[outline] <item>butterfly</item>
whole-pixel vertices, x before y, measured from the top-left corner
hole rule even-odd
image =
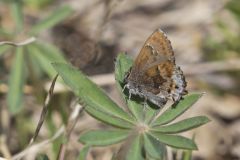
[[[129,72],[126,73],[124,80],[124,88],[128,88],[129,96],[130,99],[132,94],[144,98],[145,102],[149,101],[160,108],[166,104],[169,99],[172,99],[174,103],[178,103],[182,98],[183,96],[187,94],[185,77],[180,67],[176,65],[175,60],[174,52],[172,48],[171,43],[168,39],[166,35],[161,29],[157,29],[146,41],[141,50]]]

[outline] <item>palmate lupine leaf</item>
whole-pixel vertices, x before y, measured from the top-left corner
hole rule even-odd
[[[64,54],[55,46],[47,43],[41,42],[36,42],[38,43],[34,43],[33,45],[40,50],[43,55],[48,59],[53,62],[53,61],[56,62],[66,62],[68,61],[64,58]]]
[[[23,47],[17,47],[16,50],[14,62],[11,69],[9,83],[9,90],[7,96],[7,103],[9,107],[10,112],[15,113],[16,113],[21,109],[22,105],[23,87],[25,79],[24,64],[24,51]]]
[[[60,22],[69,16],[73,13],[73,9],[71,7],[67,6],[63,6],[59,8],[54,11],[46,18],[42,20],[37,24],[31,28],[30,33],[35,35],[36,34],[37,34],[46,29],[48,29],[52,27]]]
[[[123,83],[125,76],[125,75],[130,69],[133,63],[133,60],[125,54],[124,53],[120,53],[117,58],[115,64],[115,78],[118,84],[119,82],[121,86],[122,82]]]
[[[176,135],[169,135],[158,132],[156,132],[152,131],[148,134],[153,137],[160,142],[175,148],[186,149],[192,150],[196,150],[198,149],[194,141],[190,139],[186,138],[182,136]]]
[[[129,110],[133,116],[134,117],[135,117],[138,122],[143,122],[144,120],[143,106],[135,101],[129,100],[127,100],[127,105],[129,109]]]
[[[16,32],[18,32],[22,31],[24,22],[23,18],[24,19],[22,8],[23,9],[22,7],[23,5],[21,1],[17,0],[13,0],[11,4],[11,8],[12,16],[15,22]]]
[[[133,136],[129,137],[121,147],[122,148],[118,151],[119,152],[113,155],[112,160],[144,160],[144,157],[142,153],[142,136],[140,134]]]
[[[124,129],[106,131],[89,131],[80,136],[80,141],[90,146],[103,146],[118,143],[121,141],[125,141],[120,149],[126,150],[123,152],[119,151],[112,159],[139,160],[146,158],[150,160],[161,160],[165,155],[166,145],[176,148],[192,150],[196,150],[197,147],[193,140],[177,135],[172,135],[172,133],[176,133],[195,128],[208,122],[209,120],[203,116],[195,117],[184,120],[168,125],[167,124],[175,119],[182,114],[188,109],[200,98],[202,94],[191,94],[185,97],[174,107],[170,107],[157,118],[153,119],[160,110],[158,109],[153,109],[148,106],[144,106],[148,108],[146,108],[141,104],[141,100],[132,99],[128,99],[127,94],[122,93],[127,103],[131,116],[118,106],[102,91],[98,87],[79,71],[69,65],[61,63],[53,63],[53,66],[64,80],[67,85],[71,88],[80,99],[80,103],[84,106],[87,112],[95,118],[118,128],[126,128]],[[116,62],[116,74],[115,72],[116,81],[120,91],[122,91],[124,84],[124,78],[126,73],[130,68],[133,62],[126,55],[120,54]],[[149,108],[152,110],[145,110]]]
[[[93,146],[105,146],[115,144],[120,142],[127,138],[129,135],[129,131],[127,130],[93,130],[94,131],[89,131],[85,133],[84,133],[80,136],[79,141],[85,144]]]
[[[134,124],[134,119],[122,109],[104,93],[96,84],[91,81],[83,74],[78,70],[70,65],[62,63],[53,63],[52,65],[63,79],[65,83],[69,86],[85,105],[86,108],[89,107],[93,109],[95,109],[104,113],[107,113],[105,117],[107,120],[107,115],[111,115],[119,118],[126,121],[127,122]]]
[[[85,145],[81,150],[78,156],[78,160],[86,160],[88,152],[89,152],[90,146],[89,145]]]
[[[38,48],[34,45],[29,45],[28,47],[27,45],[28,54],[31,54],[31,57],[35,59],[39,65],[41,69],[41,71],[44,71],[49,77],[53,78],[57,73],[51,65],[51,61],[44,56],[44,55],[39,48]]]
[[[158,117],[154,122],[152,126],[161,125],[166,124],[172,121],[182,114],[188,109],[195,103],[196,103],[198,99],[203,95],[201,94],[196,93],[194,94],[190,94],[184,97],[184,99],[179,102],[176,106],[172,107],[169,108]]]
[[[143,157],[142,152],[141,135],[138,135],[138,136],[134,138],[130,147],[127,154],[126,155],[126,160],[144,160]]]
[[[146,157],[150,159],[151,158],[155,159],[156,160],[163,160],[166,154],[166,146],[162,143],[157,140],[151,136],[147,134],[144,134],[144,148],[146,152]]]
[[[178,133],[193,129],[194,128],[196,128],[209,122],[210,121],[207,117],[203,116],[199,116],[195,117],[189,118],[183,120],[169,125],[161,126],[157,126],[152,128],[152,130],[156,131],[157,132],[173,134],[174,133]]]
[[[61,62],[66,62],[66,60],[64,58],[62,53],[56,48],[54,46],[41,43],[42,44],[38,43],[36,44],[32,44],[27,46],[28,51],[28,55],[29,53],[33,59],[34,57],[36,61],[37,60],[41,68],[49,77],[53,78],[57,73],[54,69],[51,64],[51,62],[56,62],[54,61]]]
[[[144,119],[146,124],[150,124],[152,121],[158,114],[161,110],[163,108],[153,108],[148,105],[147,104],[146,108],[144,108],[145,115]]]
[[[4,45],[0,45],[0,56],[7,52],[11,47],[12,46]]]
[[[133,128],[133,124],[128,123],[130,122],[125,121],[120,118],[109,114],[105,112],[103,112],[97,109],[90,107],[85,107],[85,109],[90,115],[103,122],[107,124],[111,125],[115,127],[128,129]]]
[[[172,121],[182,114],[194,104],[203,94],[190,94],[192,95],[185,96],[183,100],[178,103],[175,107],[171,107],[163,113],[154,121],[152,126],[155,126],[164,133],[160,133],[151,131],[152,140],[154,138],[156,143],[163,143],[170,146],[178,148],[191,149],[197,149],[196,144],[190,139],[181,136],[164,134],[166,130],[166,132],[176,133],[194,128],[195,128],[210,121],[205,117],[198,117],[186,120],[173,125],[165,126],[158,127],[159,125],[163,125],[168,123]],[[144,106],[132,100],[127,100],[129,109],[137,120],[142,120],[143,112],[145,115],[145,124],[150,123],[153,117],[155,117],[159,110],[155,110],[150,107],[146,107],[151,109],[147,110],[144,110]],[[119,84],[121,90],[124,86],[122,86],[123,80],[126,73],[129,70],[131,62],[126,55],[122,54],[117,58],[116,67],[116,79],[120,85]],[[125,69],[123,65],[128,65]],[[129,98],[126,95],[125,98]],[[152,157],[155,158],[157,157]]]

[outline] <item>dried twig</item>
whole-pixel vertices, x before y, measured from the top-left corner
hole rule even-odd
[[[44,121],[48,110],[48,106],[51,98],[52,97],[55,84],[55,83],[57,79],[58,75],[56,75],[52,82],[51,86],[49,90],[49,92],[47,96],[42,110],[40,119],[38,123],[37,127],[35,131],[35,133],[33,137],[30,141],[29,145],[30,145],[34,142],[37,137],[41,127]]]
[[[24,150],[17,154],[18,155],[13,156],[12,160],[18,160],[22,158],[27,155],[37,151],[41,150],[46,147],[46,145],[50,143],[59,137],[64,133],[64,126],[61,126],[58,130],[54,135],[54,136],[49,139],[43,141],[37,144],[32,145],[28,147]]]
[[[79,115],[83,109],[84,107],[79,104],[77,104],[74,108],[74,109],[69,118],[65,133],[66,140],[65,143],[61,144],[60,151],[59,149],[58,158],[56,159],[60,160],[64,160],[65,158],[66,148],[68,140],[69,142],[70,136],[76,124],[79,117]]]
[[[11,153],[9,148],[7,144],[7,135],[9,135],[10,127],[10,116],[8,111],[6,107],[5,106],[1,106],[3,107],[0,107],[0,129],[1,127],[0,136],[0,152],[5,158],[10,159],[11,159]],[[0,159],[1,160],[1,157]]]
[[[65,128],[63,124],[54,135],[54,136],[49,139],[43,141],[37,144],[33,144],[33,140],[31,141],[32,143],[24,150],[17,154],[18,155],[13,156],[12,160],[18,160],[29,154],[35,153],[40,151],[44,148],[46,148],[46,145],[52,142],[63,134],[65,133],[65,137],[66,136],[68,140],[76,123],[79,116],[79,114],[83,109],[84,108],[80,105],[77,105],[72,112],[70,118],[69,117],[69,122],[66,129]],[[65,153],[66,147],[65,145],[62,145],[59,154],[61,156],[58,156],[62,159],[61,157],[64,157]]]
[[[0,46],[3,45],[11,45],[17,47],[26,45],[31,43],[35,41],[37,39],[35,37],[31,37],[31,38],[25,40],[25,41],[17,43],[9,41],[4,41],[0,42]]]
[[[6,143],[6,136],[4,135],[0,135],[0,150],[2,154],[3,154],[5,158],[10,159],[11,158],[11,154],[8,147]],[[0,159],[1,160],[1,157]]]

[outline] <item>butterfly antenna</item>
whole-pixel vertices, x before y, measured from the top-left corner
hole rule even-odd
[[[147,99],[148,98],[144,97],[144,104],[143,102],[144,108],[143,107],[144,112],[145,112],[147,108]]]

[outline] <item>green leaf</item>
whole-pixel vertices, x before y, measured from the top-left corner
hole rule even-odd
[[[89,131],[85,133],[80,136],[79,141],[83,143],[88,145],[99,146],[105,146],[115,144],[120,142],[127,138],[129,135],[129,131],[123,130],[97,130],[95,131]]]
[[[117,87],[123,97],[123,98],[127,99],[128,97],[123,93],[124,89],[123,91],[124,85],[123,87],[124,83],[124,79],[126,74],[130,69],[133,63],[132,59],[131,59],[125,54],[124,53],[120,53],[117,57],[115,63],[115,78]]]
[[[203,116],[196,116],[198,117],[189,118],[175,123],[170,125],[164,126],[153,127],[152,130],[153,130],[157,132],[166,133],[170,133],[170,134],[174,133],[178,133],[186,131],[191,129],[196,128],[204,124],[205,124],[210,121],[207,117]]]
[[[36,9],[34,8],[38,9],[42,9],[40,8],[44,9],[45,5],[46,7],[50,5],[54,0],[37,0],[39,1],[33,0],[24,0],[24,2],[26,5],[27,6],[31,6],[29,7]]]
[[[122,94],[125,99],[129,98],[122,92],[122,91],[124,87],[123,85],[125,76],[126,76],[127,72],[129,72],[130,69],[133,64],[133,60],[130,57],[123,53],[120,53],[116,59],[115,66],[115,77],[117,84],[118,88]],[[128,108],[134,116],[138,121],[143,121],[143,118],[145,123],[149,123],[158,112],[159,110],[154,109],[148,106],[144,106],[136,101],[137,100],[127,100]]]
[[[67,64],[61,63],[53,63],[52,65],[63,79],[64,81],[73,91],[80,99],[82,101],[88,106],[100,111],[104,113],[107,113],[114,116],[134,124],[134,119],[128,114],[123,110],[113,101],[94,83],[87,78],[84,74],[75,68]]]
[[[129,109],[132,114],[136,119],[138,122],[143,122],[143,105],[140,104],[134,101],[128,100],[127,99],[127,104]]]
[[[156,117],[161,110],[162,109],[155,109],[151,107],[148,105],[145,107],[145,112],[144,110],[145,114],[145,118],[143,119],[145,119],[145,123],[148,124],[150,124],[154,118],[155,117]]]
[[[133,128],[133,124],[130,123],[119,118],[112,115],[110,115],[107,113],[105,113],[94,108],[87,106],[85,106],[85,110],[92,116],[97,119],[103,122],[116,127],[128,129]]]
[[[64,57],[64,55],[58,48],[53,45],[52,45],[49,43],[47,43],[39,42],[35,44],[35,47],[39,49],[45,57],[51,61],[55,61],[56,63],[56,61],[61,62],[67,62],[67,61]]]
[[[119,91],[120,91],[127,102],[127,106],[130,111],[132,114],[136,119],[136,120],[144,122],[148,124],[158,112],[159,110],[154,109],[149,106],[145,106],[144,108],[144,105],[137,102],[139,100],[128,100],[128,98],[123,92],[122,94],[124,86],[123,86],[125,75],[126,77],[127,71],[128,73],[130,69],[133,64],[133,60],[130,57],[123,53],[120,53],[116,59],[115,66],[115,77]]]
[[[23,15],[22,6],[22,2],[19,0],[14,0],[11,5],[11,9],[12,15],[14,19],[16,28],[16,32],[18,32],[22,31],[23,27]]]
[[[86,160],[88,152],[89,152],[90,146],[89,145],[85,145],[81,150],[78,157],[78,160]]]
[[[11,46],[5,45],[0,45],[0,56],[4,54],[6,52],[11,48]]]
[[[192,160],[192,150],[184,150],[182,154],[182,156],[181,160]],[[192,138],[193,141],[195,138],[195,133]]]
[[[187,150],[183,151],[182,157],[181,160],[192,160],[192,150]]]
[[[157,132],[150,131],[152,132],[148,133],[152,136],[157,140],[163,143],[172,147],[183,149],[197,150],[198,149],[194,141],[192,141],[192,140],[182,136],[174,135],[168,135]]]
[[[123,92],[123,90],[124,86],[123,86],[125,75],[126,77],[127,71],[128,73],[133,63],[133,61],[130,57],[123,53],[120,53],[116,59],[115,66],[115,77],[117,84],[117,86],[122,95],[125,99],[127,103],[127,106],[129,110],[138,122],[143,122],[144,117],[143,113],[143,109],[144,109],[143,105],[132,100],[128,100],[128,98]]]
[[[143,156],[142,155],[142,148],[141,137],[139,134],[138,136],[134,138],[132,142],[130,147],[129,148],[127,153],[126,158],[125,160],[144,160]]]
[[[0,30],[0,36],[3,37],[10,39],[14,36],[12,32],[12,30],[11,32],[8,28],[8,30],[4,28],[1,27]]]
[[[53,45],[45,43],[37,43],[33,45],[38,50],[40,55],[35,56],[36,58],[36,60],[38,60],[41,67],[48,75],[51,78],[55,77],[56,73],[56,72],[53,68],[51,64],[53,62],[67,62],[67,61],[64,57],[62,52],[56,47]]]
[[[116,59],[115,66],[115,78],[119,83],[123,83],[125,76],[125,75],[130,69],[133,63],[133,61],[130,57],[123,53],[120,53]]]
[[[191,94],[184,97],[184,99],[179,102],[175,107],[171,107],[169,108],[157,118],[154,122],[152,126],[161,125],[166,124],[172,121],[182,114],[188,109],[195,103],[196,103],[198,99],[203,95],[201,94],[200,94],[194,93],[196,94]]]
[[[34,44],[32,45],[28,45],[27,47],[29,54],[33,55],[38,62],[41,68],[47,73],[50,78],[53,78],[57,73],[52,66],[51,63],[57,61],[61,62],[65,62],[65,60],[61,54],[61,52],[57,52],[56,50],[51,47],[48,47],[40,45],[39,44],[35,45]]]
[[[232,0],[228,2],[226,6],[226,8],[230,10],[232,12],[239,22],[240,22],[240,7],[239,9],[240,2],[237,0]]]
[[[49,160],[48,156],[44,154],[40,154],[42,155],[37,156],[36,160]]]
[[[47,73],[42,69],[40,61],[37,56],[34,55],[37,53],[32,53],[35,51],[33,50],[32,52],[31,47],[27,46],[25,47],[26,49],[26,62],[28,69],[29,80],[33,82],[34,82],[33,85],[37,83],[38,85],[38,81],[42,81],[42,78],[45,72],[46,75]]]
[[[23,92],[24,78],[24,56],[23,49],[24,48],[20,47],[16,49],[16,53],[14,62],[11,69],[9,83],[9,90],[7,96],[7,101],[9,108],[10,112],[15,113],[16,113],[21,109]]]
[[[143,160],[142,153],[142,151],[141,138],[139,134],[133,141],[128,151],[126,158],[126,160]]]
[[[125,142],[125,143],[122,144],[121,147],[118,152],[113,155],[112,160],[144,160],[142,152],[142,138],[140,134],[131,134]]]
[[[139,122],[144,122],[145,124],[149,124],[154,117],[156,116],[159,111],[159,110],[154,109],[147,105],[145,107],[144,105],[132,100],[127,100],[127,106],[132,114],[136,119]]]
[[[31,58],[34,58],[38,63],[41,69],[42,70],[51,78],[53,78],[57,73],[51,65],[51,61],[45,57],[43,52],[41,52],[41,50],[34,45],[29,45],[27,46],[28,54],[32,54]]]
[[[64,6],[60,8],[59,8],[53,12],[50,16],[44,19],[34,26],[32,28],[30,31],[31,34],[37,34],[46,29],[48,29],[52,27],[62,21],[73,13],[72,7],[71,9],[69,6]]]
[[[147,156],[147,157],[151,158],[150,157],[155,159],[158,160],[164,160],[165,156],[166,158],[167,149],[166,151],[166,146],[151,136],[150,136],[146,134],[144,136],[144,148],[146,152]]]

